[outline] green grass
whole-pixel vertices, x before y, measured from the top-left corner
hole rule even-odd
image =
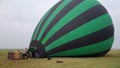
[[[7,59],[7,55],[8,51],[12,51],[10,50],[0,50],[0,68],[120,68],[120,50],[113,50],[108,53],[108,54],[102,57],[90,57],[82,58],[84,57],[72,58],[52,58],[51,60],[47,60],[47,58],[38,59],[22,60],[9,60]],[[55,62],[59,60],[65,62],[63,63],[57,63]]]

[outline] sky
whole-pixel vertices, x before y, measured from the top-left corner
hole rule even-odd
[[[28,48],[30,43],[30,40],[32,36],[34,30],[39,21],[46,11],[59,1],[61,0],[0,0],[0,49],[15,49]],[[120,19],[119,20],[120,16],[120,0],[98,0],[107,10],[111,16],[112,18],[115,30],[115,40],[113,44],[112,48],[115,48],[120,49]]]

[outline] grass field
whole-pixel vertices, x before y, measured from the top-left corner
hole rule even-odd
[[[0,68],[120,68],[120,50],[113,50],[108,53],[108,54],[102,57],[90,57],[82,58],[84,57],[74,58],[52,58],[51,60],[47,60],[47,58],[38,59],[22,60],[9,60],[7,59],[7,55],[8,51],[11,51],[9,50],[0,50]],[[56,61],[63,61],[63,63],[56,63]]]

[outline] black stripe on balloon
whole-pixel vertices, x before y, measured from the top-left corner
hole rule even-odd
[[[47,20],[54,11],[63,1],[63,0],[59,2],[50,10],[50,12],[43,21],[40,26],[37,33],[36,37],[36,39],[39,34],[43,26],[46,22]]]
[[[66,25],[58,31],[51,37],[50,37],[46,43],[45,42],[45,46],[49,45],[51,43],[62,36],[71,31],[79,27],[84,24],[85,24],[90,21],[106,13],[107,13],[107,12],[103,6],[102,5],[98,5],[94,7],[85,12],[77,17]],[[74,25],[74,26],[73,27],[73,25]]]
[[[43,40],[43,39],[53,26],[63,17],[65,16],[63,15],[65,15],[76,6],[84,0],[78,0],[76,1],[74,0],[71,2],[66,6],[61,10],[63,11],[60,11],[60,12],[51,22],[44,32],[42,37],[41,40]]]
[[[49,55],[55,53],[69,50],[77,48],[83,47],[94,44],[98,43],[102,41],[104,41],[112,37],[113,37],[114,33],[113,25],[111,25],[107,27],[94,33],[90,34],[86,36],[72,41],[62,45],[51,50],[46,53]]]

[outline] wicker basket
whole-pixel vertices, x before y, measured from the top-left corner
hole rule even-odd
[[[20,58],[20,52],[8,52],[8,59],[15,60],[19,60]]]

